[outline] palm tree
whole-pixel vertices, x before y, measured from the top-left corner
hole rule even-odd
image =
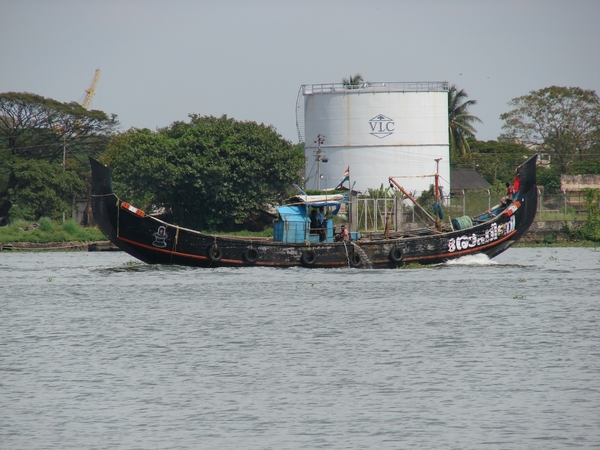
[[[478,117],[468,114],[469,107],[476,104],[476,100],[472,100],[464,101],[468,96],[464,89],[458,91],[456,85],[452,85],[449,89],[448,94],[448,111],[450,152],[451,156],[469,157],[470,150],[467,139],[475,137],[476,130],[472,124],[474,122],[483,123]]]
[[[350,75],[349,79],[343,78],[342,82],[344,86],[344,87],[352,89],[356,88],[364,82],[364,81],[363,77],[359,74],[355,74],[357,75],[351,76]]]

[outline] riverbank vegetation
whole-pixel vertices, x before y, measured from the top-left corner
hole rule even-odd
[[[10,226],[0,227],[0,243],[10,243],[25,242],[41,244],[47,243],[70,242],[81,242],[102,241],[106,239],[100,230],[95,227],[82,227],[72,220],[68,220],[63,223],[44,217],[36,222],[29,222],[22,219],[16,219]]]
[[[39,221],[35,222],[26,221],[22,219],[15,220],[10,226],[0,227],[0,243],[19,243],[24,242],[38,244],[73,242],[84,242],[107,241],[106,237],[103,234],[97,227],[83,227],[72,220],[60,221],[56,221],[43,217]],[[259,232],[255,232],[244,230],[229,233],[219,232],[214,234],[226,235],[231,235],[250,238],[267,238],[273,236],[273,228],[269,227],[264,230]]]

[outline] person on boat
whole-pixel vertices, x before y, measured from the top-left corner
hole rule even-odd
[[[317,212],[317,219],[319,223],[319,224],[323,225],[326,219],[324,213],[324,207],[320,207],[318,211]]]
[[[517,175],[516,173],[515,178],[513,184],[513,195],[514,197],[515,193],[518,193],[520,188],[520,177],[517,172]]]
[[[511,184],[507,182],[506,184],[507,190],[507,195],[506,193],[507,199],[507,204],[511,202],[512,202],[515,192],[514,188]]]
[[[319,234],[319,241],[323,243],[326,239],[326,231],[323,222],[319,221],[317,209],[312,209],[310,215],[310,234]]]
[[[319,232],[320,242],[324,242],[326,239],[326,217],[324,213],[324,207],[320,207],[317,213],[317,219],[319,230]]]
[[[513,199],[514,193],[515,192],[513,187],[510,183],[506,182],[507,191],[505,196],[502,198],[501,202],[503,206],[507,206],[511,203]]]
[[[348,241],[350,240],[350,236],[348,231],[345,226],[344,224],[343,226],[342,224],[340,233],[336,235],[336,241]]]
[[[326,241],[326,231],[324,219],[325,216],[320,211],[315,208],[311,210],[310,216],[311,230],[311,234],[318,234],[320,243]]]
[[[310,215],[310,222],[311,234],[315,234],[319,231],[317,231],[320,227],[317,215],[317,211],[316,209],[312,209]]]

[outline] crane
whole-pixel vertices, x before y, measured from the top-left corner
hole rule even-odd
[[[90,87],[90,88],[85,91],[86,95],[82,103],[83,108],[84,108],[89,111],[91,107],[91,104],[99,78],[100,74],[100,68],[96,69],[94,78]]]

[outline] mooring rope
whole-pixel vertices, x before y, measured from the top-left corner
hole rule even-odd
[[[350,267],[350,259],[348,249],[346,245],[346,240],[342,241],[345,249],[347,259],[348,267]]]

